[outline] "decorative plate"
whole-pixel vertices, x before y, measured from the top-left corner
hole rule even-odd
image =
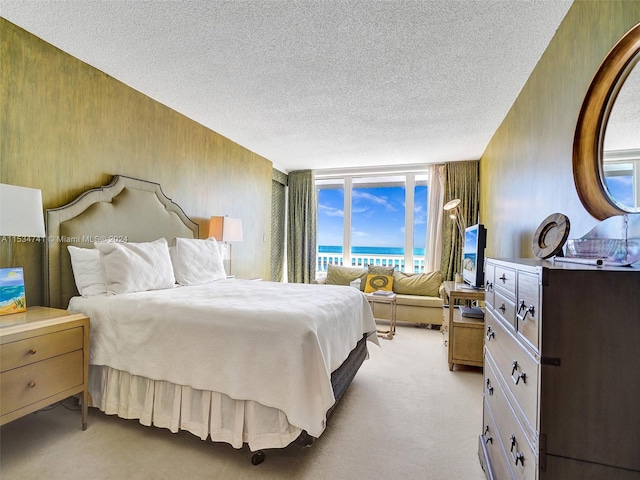
[[[570,229],[570,223],[569,219],[566,215],[559,213],[554,213],[543,220],[533,236],[532,247],[532,251],[536,257],[543,259],[558,255],[562,256],[562,249],[568,237]]]

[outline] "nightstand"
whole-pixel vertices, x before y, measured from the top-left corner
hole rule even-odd
[[[471,318],[463,317],[455,301],[463,301],[484,300],[486,292],[482,289],[475,289],[464,284],[448,281],[443,283],[445,288],[445,300],[450,306],[443,311],[445,316],[443,325],[448,351],[448,359],[449,369],[453,370],[454,364],[477,366],[482,367],[483,363],[484,328],[484,319]]]
[[[84,315],[46,307],[29,307],[26,312],[0,316],[0,426],[73,395],[81,394],[82,426],[83,431],[87,428],[88,394],[89,333],[89,319]]]

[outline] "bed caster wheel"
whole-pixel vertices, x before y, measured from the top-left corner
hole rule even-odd
[[[255,452],[251,458],[251,463],[254,465],[258,465],[262,463],[265,459],[266,457],[265,453],[261,450],[259,450]]]

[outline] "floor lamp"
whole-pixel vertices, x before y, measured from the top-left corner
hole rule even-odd
[[[212,216],[210,220],[209,229],[209,237],[214,237],[217,241],[222,242],[225,246],[225,251],[228,244],[229,275],[232,275],[231,267],[232,267],[231,243],[236,242],[242,242],[243,240],[242,220],[225,216]]]
[[[448,213],[450,218],[456,220],[457,227],[460,237],[460,241],[461,249],[464,249],[464,238],[466,227],[466,222],[464,218],[461,213],[460,207],[461,201],[460,199],[454,199],[444,204],[443,210]],[[463,252],[461,252],[461,266],[460,273],[455,272],[455,276],[457,277],[462,275],[462,270],[463,266],[464,256]],[[455,278],[456,283],[461,283],[463,279]]]

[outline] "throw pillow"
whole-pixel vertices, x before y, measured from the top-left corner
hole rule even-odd
[[[435,297],[439,296],[439,288],[442,282],[440,270],[428,273],[412,274],[396,271],[394,274],[394,282],[393,289],[396,294],[419,295]]]
[[[373,275],[393,275],[395,270],[395,266],[393,266],[368,265],[368,272],[366,273]]]
[[[365,268],[337,266],[329,264],[328,266],[325,284],[340,285],[350,285],[351,281],[361,278],[361,290],[363,290],[366,281],[367,271]]]
[[[371,293],[379,290],[392,291],[394,277],[390,275],[384,275],[368,274],[367,277],[364,293]]]

